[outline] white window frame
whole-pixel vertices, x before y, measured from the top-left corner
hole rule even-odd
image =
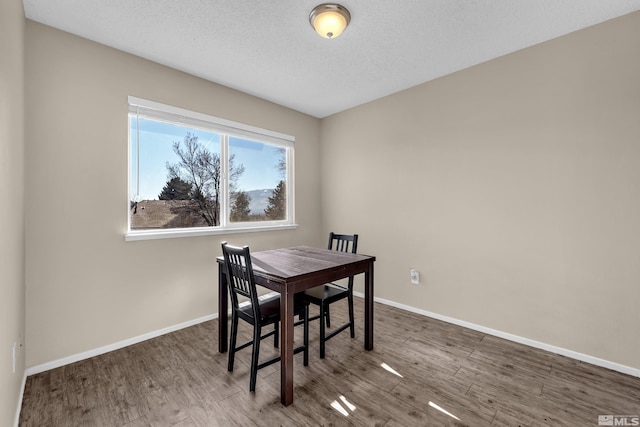
[[[297,228],[294,218],[295,209],[294,190],[294,149],[295,137],[281,133],[196,112],[131,96],[129,96],[127,120],[129,124],[129,114],[135,114],[147,118],[209,131],[221,134],[222,138],[220,155],[222,180],[221,188],[220,225],[213,227],[193,227],[189,228],[132,230],[131,225],[130,193],[132,180],[138,178],[132,176],[131,157],[134,142],[131,133],[131,126],[127,124],[128,130],[128,148],[127,229],[125,233],[125,240],[130,241],[211,235],[248,232],[274,231]],[[266,221],[231,223],[229,217],[230,195],[228,189],[228,144],[230,136],[246,138],[260,142],[275,144],[286,149],[287,170],[286,175],[287,219],[276,221]]]

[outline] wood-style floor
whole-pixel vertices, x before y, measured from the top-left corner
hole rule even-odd
[[[318,354],[318,321],[313,322],[310,328],[311,349],[309,367],[302,367],[302,354],[296,356],[294,404],[284,408],[279,401],[279,363],[259,371],[256,393],[249,393],[249,348],[238,353],[234,373],[226,372],[227,354],[217,353],[217,321],[208,322],[93,358],[29,377],[26,386],[20,420],[20,426],[177,426],[390,426],[598,426],[598,415],[640,415],[640,379],[379,304],[375,305],[375,349],[370,352],[363,351],[363,301],[356,297],[356,338],[351,340],[347,331],[328,341],[326,359],[320,360]],[[264,340],[261,349],[265,357],[273,353],[272,340]],[[342,308],[337,306],[332,312],[332,324],[338,324]],[[248,338],[250,329],[244,324],[240,330]],[[296,340],[302,337],[296,327]]]

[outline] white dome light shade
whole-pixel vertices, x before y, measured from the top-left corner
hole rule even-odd
[[[335,4],[321,4],[313,9],[309,18],[311,24],[318,34],[325,38],[336,38],[342,33],[349,23],[351,18],[349,11],[341,5]]]

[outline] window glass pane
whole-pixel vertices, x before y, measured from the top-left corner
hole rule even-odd
[[[287,219],[286,179],[287,175],[286,148],[275,145],[252,140],[235,137],[229,137],[229,162],[230,166],[229,197],[230,201],[229,222],[268,221],[279,221]]]
[[[220,226],[220,150],[221,134],[214,133],[161,121],[142,118],[130,114],[131,162],[130,180],[131,230]]]
[[[294,227],[292,197],[293,179],[290,162],[293,158],[295,138],[281,133],[129,96],[130,163],[129,168],[129,229],[125,239],[130,240],[224,233],[229,230],[256,229],[269,230]]]

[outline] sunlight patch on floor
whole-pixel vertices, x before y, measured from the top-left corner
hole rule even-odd
[[[429,406],[430,406],[453,418],[459,421],[460,421],[460,419],[454,415],[444,409],[431,401],[429,401]]]
[[[403,376],[395,370],[385,363],[382,363],[381,366],[384,369],[402,378],[403,378]]]
[[[349,416],[349,411],[343,407],[341,403],[336,400],[335,400],[331,403],[331,407],[345,416]],[[346,407],[352,412],[356,411],[356,406],[351,403],[342,395],[339,398]]]

